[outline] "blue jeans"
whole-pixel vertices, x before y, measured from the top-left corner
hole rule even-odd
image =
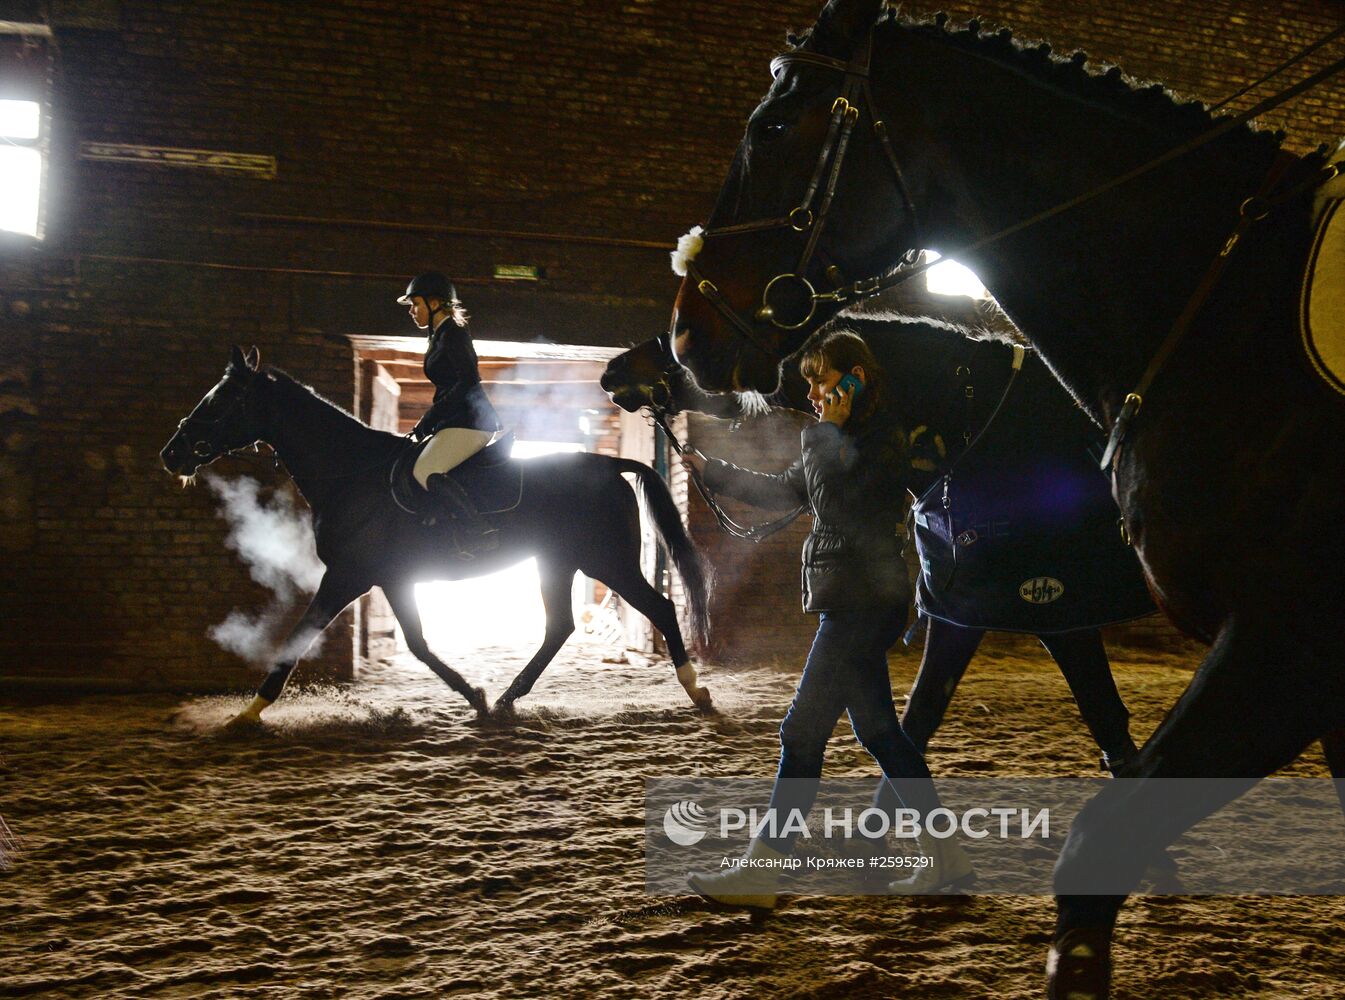
[[[905,628],[906,608],[902,606],[823,613],[793,700],[780,728],[782,753],[770,804],[781,828],[793,809],[806,816],[816,797],[827,742],[842,712],[848,713],[856,737],[878,763],[890,787],[905,807],[917,810],[922,816],[940,805],[930,773],[921,754],[902,729],[894,706],[886,654]],[[767,846],[786,854],[792,847],[794,834],[778,838],[762,837]]]

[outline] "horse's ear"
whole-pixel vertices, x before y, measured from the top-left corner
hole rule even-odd
[[[250,348],[245,356],[240,346],[231,346],[230,367],[243,371],[257,371],[259,363],[259,351],[255,346]]]
[[[854,46],[875,26],[886,5],[886,0],[828,0],[809,38],[808,47],[819,53],[842,59],[850,59]]]

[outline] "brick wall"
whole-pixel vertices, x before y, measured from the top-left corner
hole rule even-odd
[[[707,209],[747,107],[765,86],[765,60],[798,16],[765,1],[727,13],[653,4],[505,4],[354,0],[317,4],[275,0],[146,2],[28,3],[0,16],[49,24],[55,56],[48,110],[53,140],[45,240],[0,239],[0,626],[0,678],[113,687],[249,687],[258,676],[204,634],[233,608],[260,609],[268,598],[224,545],[225,530],[205,489],[181,490],[158,466],[157,454],[178,421],[220,375],[231,343],[250,344],[336,402],[354,405],[356,374],[347,334],[408,334],[405,311],[391,302],[409,274],[433,266],[450,270],[473,314],[473,333],[479,338],[618,345],[664,325],[674,283],[665,248]],[[82,160],[88,141],[274,155],[276,178]],[[350,615],[329,634],[322,657],[330,671],[350,670]],[[494,265],[522,263],[543,269],[539,284],[494,281]],[[281,483],[273,469],[227,460],[218,471]],[[685,109],[695,114],[698,128],[671,127]]]
[[[473,313],[478,338],[616,345],[643,339],[665,324],[674,286],[664,253],[679,233],[706,215],[748,112],[767,84],[766,65],[788,29],[807,26],[818,8],[814,0],[740,0],[727,4],[496,2],[369,0],[62,0],[28,0],[0,6],[0,19],[44,22],[52,31],[50,192],[44,240],[0,239],[0,677],[118,686],[249,687],[256,676],[204,636],[232,607],[257,608],[266,598],[223,545],[224,529],[203,489],[181,491],[158,466],[157,453],[178,420],[221,373],[230,343],[259,344],[264,355],[338,402],[354,403],[356,372],[346,335],[407,334],[404,312],[390,302],[407,275],[434,265],[451,271]],[[1199,98],[1218,99],[1336,23],[1337,4],[1291,0],[1274,3],[987,0],[905,6],[982,15],[1166,81]],[[89,141],[273,155],[276,177],[101,162],[80,158]],[[797,606],[797,538],[777,539],[782,583],[743,583],[742,642],[751,644],[751,614],[764,618],[761,643],[772,637],[775,614]],[[1296,149],[1343,130],[1339,83],[1268,119],[1293,129]],[[349,620],[329,637],[323,657],[330,670],[349,669]],[[540,283],[494,281],[496,264],[533,264],[545,273]],[[280,483],[275,471],[230,460],[220,470]],[[769,546],[741,561],[764,565]]]

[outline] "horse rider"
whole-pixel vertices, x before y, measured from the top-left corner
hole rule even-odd
[[[486,522],[464,489],[447,473],[489,444],[501,429],[500,419],[482,387],[477,354],[467,329],[468,315],[450,280],[441,272],[426,272],[413,278],[397,302],[407,306],[410,317],[418,328],[429,331],[423,370],[435,387],[432,404],[413,429],[412,436],[419,441],[429,439],[416,459],[412,476],[428,492],[435,513],[454,519],[457,529],[457,543],[465,556],[473,556],[497,547],[496,529]]]

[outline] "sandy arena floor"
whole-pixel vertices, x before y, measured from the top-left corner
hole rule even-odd
[[[415,661],[393,664],[348,689],[291,693],[271,710],[263,733],[233,735],[219,730],[244,699],[99,697],[39,707],[0,703],[0,811],[27,850],[0,879],[0,995],[18,997],[788,997],[1039,998],[1052,905],[1040,897],[798,898],[758,928],[742,915],[709,912],[695,900],[651,897],[643,892],[643,780],[652,776],[773,774],[777,725],[792,691],[797,664],[701,670],[723,715],[704,719],[693,712],[665,662],[604,663],[597,646],[569,645],[509,724],[482,722]],[[1117,999],[1345,996],[1345,898],[1146,897],[1125,908],[1117,953]],[[936,775],[1092,775],[1096,753],[1052,664],[1023,646],[1001,648],[976,661],[929,756]],[[1140,738],[1152,729],[1186,682],[1188,661],[1130,655],[1116,669]],[[492,647],[452,661],[496,695],[525,658],[524,651]],[[828,775],[872,775],[873,765],[843,725],[832,743]],[[908,688],[916,660],[908,655],[893,660],[897,689]],[[1292,773],[1325,774],[1316,752]]]

